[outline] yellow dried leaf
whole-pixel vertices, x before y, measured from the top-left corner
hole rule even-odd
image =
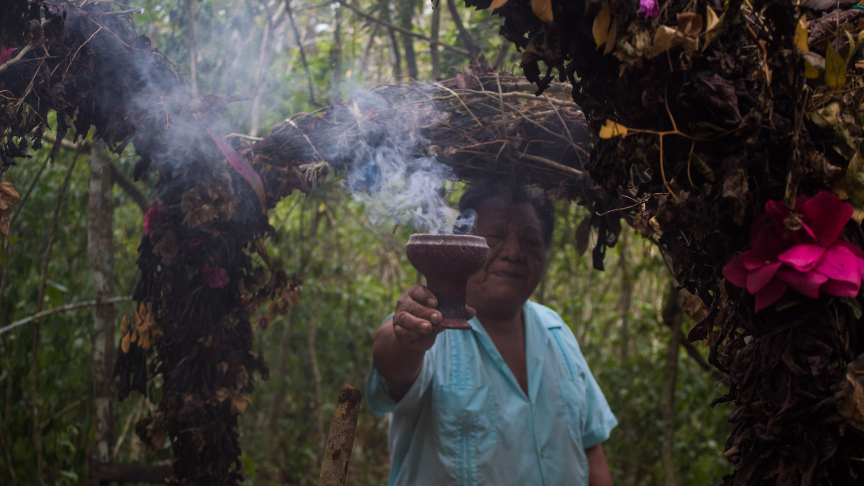
[[[602,139],[609,139],[613,137],[625,137],[628,132],[628,128],[611,120],[607,119],[604,125],[600,130],[599,137]]]
[[[842,89],[846,83],[846,62],[833,46],[832,42],[829,42],[826,49],[825,66],[825,79],[826,85],[835,90]]]
[[[712,30],[719,25],[719,18],[714,10],[710,6],[707,8],[706,15],[707,20],[706,27],[706,33]]]
[[[124,315],[121,322],[121,326],[120,330],[121,334],[125,334],[128,332],[129,328],[129,321],[127,315]]]
[[[600,11],[595,18],[592,29],[592,32],[598,51],[601,46],[607,42],[611,20],[610,10],[608,2],[603,2]]]
[[[809,52],[809,49],[807,41],[808,39],[808,33],[807,29],[809,22],[806,21],[806,17],[802,16],[797,24],[794,39],[794,43],[797,49],[803,52]]]
[[[533,13],[541,20],[544,22],[550,23],[553,22],[553,16],[551,0],[531,0],[531,5]]]
[[[129,352],[129,351],[131,343],[131,334],[125,334],[121,341],[121,349],[125,355]]]
[[[678,31],[677,30],[661,24],[656,32],[648,56],[649,60],[662,53],[667,51],[677,44],[676,39],[679,43],[681,41],[676,38]]]
[[[493,0],[489,8],[490,10],[499,8],[506,4],[509,0]]]
[[[145,350],[149,349],[151,345],[150,334],[149,330],[139,334],[138,346]]]
[[[606,45],[604,51],[604,55],[608,54],[612,51],[615,46],[617,37],[617,18],[613,19],[607,38]]]

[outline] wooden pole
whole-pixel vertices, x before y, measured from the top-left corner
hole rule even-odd
[[[362,396],[361,391],[345,383],[342,388],[337,406],[332,419],[319,480],[319,486],[344,486],[349,461],[353,446]]]

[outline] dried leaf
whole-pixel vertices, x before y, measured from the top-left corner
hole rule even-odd
[[[807,52],[803,55],[805,62],[805,77],[809,79],[815,79],[820,77],[825,70],[825,59],[818,54],[811,52]]]
[[[651,59],[662,53],[668,51],[678,43],[676,42],[678,31],[668,26],[660,25],[656,32],[648,55],[648,59]]]
[[[847,168],[845,178],[845,189],[853,206],[860,208],[864,205],[864,164],[857,152],[850,162]]]
[[[706,10],[706,16],[707,20],[706,27],[706,33],[712,30],[717,27],[720,22],[719,18],[714,10],[709,6]]]
[[[252,402],[251,395],[244,393],[232,399],[231,408],[231,413],[244,413],[246,408]]]
[[[7,181],[0,181],[0,198],[12,202],[10,203],[16,204],[20,202],[21,198],[19,194],[13,184]]]
[[[216,399],[221,403],[231,395],[230,391],[226,388],[222,387],[223,388],[218,388],[215,393]]]
[[[129,321],[127,315],[124,314],[121,322],[121,326],[120,330],[121,334],[126,334],[129,330]]]
[[[491,10],[499,8],[506,4],[509,0],[493,0],[489,8]]]
[[[550,23],[553,22],[553,18],[552,5],[551,0],[531,0],[531,5],[533,13],[541,20],[544,22]]]
[[[599,137],[602,139],[609,139],[613,137],[626,137],[628,132],[628,128],[611,120],[607,119],[603,127],[600,128]]]
[[[590,216],[586,216],[578,225],[575,232],[575,244],[577,253],[581,256],[585,254],[590,243],[591,226],[590,225],[591,220]]]
[[[826,49],[825,66],[825,79],[826,85],[835,90],[842,89],[846,83],[846,62],[836,50],[831,42],[829,42]]]
[[[708,24],[705,35],[705,43],[702,48],[703,51],[712,43],[721,36],[724,31],[724,27],[725,11],[718,19],[715,12],[709,6],[708,11]]]
[[[131,333],[127,333],[129,334],[125,334],[121,340],[121,349],[125,355],[129,352],[129,351],[131,343]]]
[[[617,35],[617,17],[612,22],[607,38],[606,42],[606,46],[604,50],[604,55],[609,54],[615,47]]]
[[[611,20],[608,2],[603,2],[600,11],[595,18],[592,29],[592,32],[598,51],[601,46],[607,42]]]
[[[809,52],[809,49],[807,41],[808,37],[808,33],[807,28],[809,24],[806,19],[803,15],[799,20],[796,29],[794,39],[794,43],[797,49],[798,49],[802,52]]]

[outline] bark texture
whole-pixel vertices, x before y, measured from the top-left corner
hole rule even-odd
[[[663,310],[663,322],[672,330],[666,359],[665,384],[665,393],[663,413],[664,434],[663,439],[663,459],[666,472],[665,486],[677,486],[674,464],[674,440],[675,424],[674,426],[676,400],[675,391],[677,379],[680,344],[683,337],[681,329],[682,311],[680,306],[677,286],[673,281],[670,286],[666,304]]]
[[[88,215],[88,237],[87,242],[90,271],[96,292],[96,306],[94,315],[92,368],[94,401],[94,418],[95,440],[100,460],[104,463],[111,461],[111,445],[113,441],[114,415],[113,405],[115,392],[112,379],[115,359],[114,328],[115,313],[113,303],[108,301],[113,295],[114,252],[113,247],[113,207],[111,193],[111,163],[108,157],[105,143],[101,141],[94,142],[91,150]]]
[[[331,423],[319,481],[319,486],[340,486],[344,485],[356,431],[362,396],[361,391],[345,383],[342,388],[337,406]]]

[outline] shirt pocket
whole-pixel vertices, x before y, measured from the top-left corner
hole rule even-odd
[[[565,413],[569,431],[572,438],[581,449],[582,445],[582,438],[586,420],[586,387],[584,379],[581,375],[574,378],[569,378],[563,377],[559,378],[559,385],[561,394],[564,404]]]
[[[469,454],[472,449],[479,453],[488,450],[498,442],[497,417],[497,406],[494,394],[488,385],[474,387],[466,386],[437,385],[434,390],[433,399],[435,414],[435,439],[438,449],[452,456]]]

